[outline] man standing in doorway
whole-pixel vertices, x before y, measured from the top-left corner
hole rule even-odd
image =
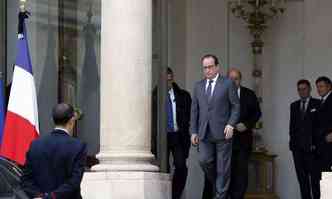
[[[229,79],[220,74],[220,68],[218,58],[214,55],[209,54],[202,57],[201,61],[205,78],[195,84],[191,111],[191,121],[190,125],[191,139],[193,145],[199,145],[199,162],[209,181],[214,186],[215,199],[226,199],[229,186],[230,185],[231,169],[232,143],[233,131],[237,124],[240,114],[240,105],[235,84]]]
[[[180,199],[185,186],[187,177],[188,169],[186,164],[186,160],[189,154],[190,144],[189,124],[190,118],[191,98],[189,93],[178,86],[174,81],[174,76],[173,72],[171,68],[167,68],[167,77],[168,93],[166,103],[167,101],[167,134],[168,156],[169,157],[171,152],[172,153],[175,169],[172,182],[172,199]]]
[[[313,141],[314,132],[314,124],[315,114],[318,109],[320,104],[319,100],[311,97],[311,83],[307,80],[303,79],[298,81],[297,85],[297,89],[300,99],[290,104],[290,117],[289,132],[290,138],[289,147],[292,152],[298,181],[300,186],[301,196],[302,199],[320,199],[320,175],[319,168],[315,168],[317,158],[315,148]]]
[[[237,89],[237,93],[239,97],[240,101],[240,118],[235,128],[233,140],[232,167],[231,165],[231,183],[229,193],[230,199],[243,199],[248,186],[248,168],[250,153],[252,149],[253,135],[253,131],[252,130],[261,116],[261,112],[258,99],[253,91],[241,85],[242,75],[240,71],[235,68],[231,68],[228,73],[228,77],[235,82]]]
[[[332,89],[332,85],[331,81],[328,77],[322,76],[317,79],[316,82],[317,92],[321,98],[320,102],[320,106],[317,113],[316,124],[315,141],[317,149],[317,152],[319,156],[321,171],[331,171],[332,161],[332,145],[331,141],[332,133],[332,97],[331,93]]]

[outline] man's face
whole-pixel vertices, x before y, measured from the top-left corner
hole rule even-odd
[[[215,62],[213,58],[212,57],[208,57],[204,59],[203,59],[202,63],[203,67],[203,70],[205,78],[210,79],[212,79],[216,77],[219,72],[219,66],[215,65]]]
[[[319,96],[323,97],[331,90],[331,86],[325,82],[323,81],[321,81],[316,84],[317,91],[319,95]]]
[[[297,88],[298,93],[301,99],[302,98],[307,98],[309,97],[311,92],[311,88],[306,84],[299,84]]]
[[[171,89],[172,87],[172,83],[174,82],[174,78],[172,73],[167,73],[167,83],[168,89]]]
[[[240,87],[241,83],[241,78],[240,74],[236,71],[232,71],[229,73],[229,77],[233,82],[234,80],[235,85],[238,87]]]

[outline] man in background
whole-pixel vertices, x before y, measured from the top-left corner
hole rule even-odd
[[[331,144],[332,138],[332,94],[331,96],[332,85],[331,80],[327,77],[323,76],[316,79],[316,85],[317,91],[320,97],[321,97],[320,101],[320,105],[318,110],[315,125],[316,130],[315,135],[315,141],[317,149],[317,152],[319,156],[321,171],[331,171],[332,161],[332,142]]]
[[[190,143],[189,124],[190,118],[191,102],[191,98],[189,93],[183,89],[182,89],[175,83],[173,71],[169,68],[167,68],[167,82],[168,90],[166,104],[167,102],[167,137],[168,153],[168,157],[170,157],[170,153],[172,153],[173,159],[173,163],[175,168],[173,177],[172,186],[172,199],[180,199],[185,186],[188,172],[186,161],[189,155]]]
[[[235,82],[237,89],[237,93],[240,100],[240,118],[237,124],[236,123],[233,139],[233,150],[232,154],[231,175],[231,183],[229,193],[230,199],[243,199],[247,189],[248,185],[248,167],[250,154],[252,150],[253,136],[253,132],[252,130],[261,116],[261,112],[258,99],[253,91],[241,85],[242,77],[241,71],[235,68],[231,68],[228,72],[228,77]]]
[[[320,105],[320,101],[317,99],[311,97],[311,85],[308,80],[302,79],[297,82],[297,91],[300,98],[292,103],[291,102],[290,109],[290,113],[289,134],[290,138],[289,145],[290,149],[292,152],[298,181],[300,186],[301,198],[304,199],[320,199],[320,175],[319,168],[316,168],[317,156],[316,157],[315,145],[313,142],[313,137],[316,132],[314,130],[314,121],[316,112]]]
[[[58,198],[63,199],[81,199],[80,186],[85,166],[87,153],[86,149],[86,145],[77,139],[72,137],[77,115],[71,105],[62,103],[55,106],[52,113],[55,125],[55,129],[49,134],[41,137],[33,141],[26,156],[26,163],[24,167],[24,174],[22,177],[22,186],[24,191],[32,198],[54,199]]]

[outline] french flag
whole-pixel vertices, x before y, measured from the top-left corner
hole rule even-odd
[[[7,112],[5,121],[4,132],[0,151],[0,155],[12,160],[20,165],[24,165],[26,152],[27,152],[32,141],[38,137],[39,137],[39,127],[38,116],[37,97],[31,62],[28,45],[27,36],[25,29],[24,19],[27,18],[27,13],[20,13],[19,24],[23,27],[23,31],[19,34],[19,38],[17,44],[17,50],[18,50],[13,74],[12,83],[9,99]]]

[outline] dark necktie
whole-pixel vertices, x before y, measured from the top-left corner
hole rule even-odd
[[[209,103],[212,97],[212,86],[213,80],[208,80],[208,86],[206,92],[206,94],[208,98],[208,101]]]
[[[168,92],[167,103],[167,132],[174,132],[174,125],[173,110],[171,98],[169,93]]]
[[[306,100],[301,100],[300,110],[301,110],[302,117],[304,117],[306,112],[306,106],[305,108]]]

